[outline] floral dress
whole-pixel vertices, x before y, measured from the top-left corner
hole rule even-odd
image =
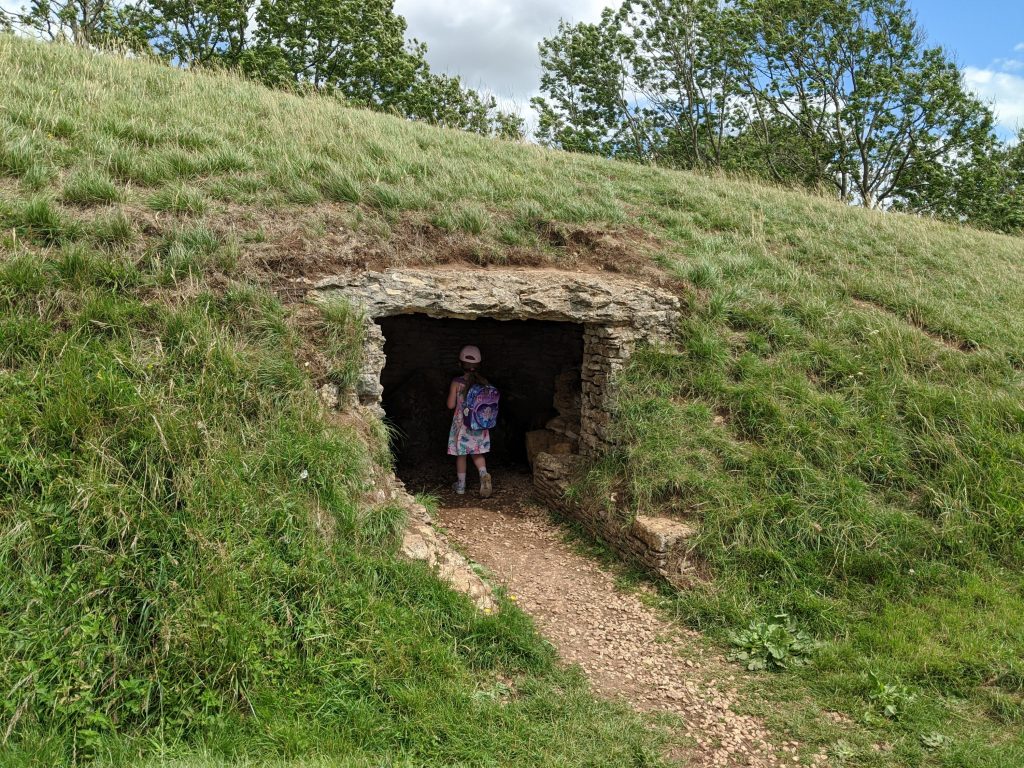
[[[484,454],[490,452],[490,441],[489,430],[473,430],[465,426],[463,412],[465,397],[467,390],[464,377],[460,376],[454,380],[459,384],[453,418],[449,436],[447,453],[454,456]]]

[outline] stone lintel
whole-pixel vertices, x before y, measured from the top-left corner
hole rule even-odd
[[[329,277],[316,284],[312,297],[317,301],[328,301],[337,296],[359,305],[372,319],[400,314],[420,313],[433,317],[549,320],[587,324],[595,336],[615,343],[620,337],[628,344],[634,337],[655,340],[666,336],[680,310],[679,298],[670,293],[643,283],[615,276],[554,270],[447,268],[355,272]]]

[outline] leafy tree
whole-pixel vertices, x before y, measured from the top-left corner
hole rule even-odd
[[[615,11],[607,8],[598,24],[560,24],[557,35],[540,43],[543,96],[533,100],[540,114],[538,137],[544,142],[574,151],[591,152],[682,167],[711,167],[723,165],[723,153],[745,115],[735,99],[729,48],[724,44],[725,36],[716,0],[631,0]]]
[[[627,48],[630,87],[639,97],[642,114],[654,133],[655,160],[676,166],[705,168],[722,166],[731,140],[745,123],[746,113],[737,97],[735,57],[717,0],[633,0],[622,5],[617,16],[621,33],[632,42]]]
[[[410,93],[406,107],[409,116],[447,127],[514,140],[521,139],[525,133],[525,125],[521,117],[498,109],[496,98],[462,86],[460,78],[427,73],[418,80]]]
[[[62,40],[71,41],[81,45],[95,45],[108,41],[118,26],[120,6],[112,0],[31,0],[29,5],[10,15],[6,26],[18,28],[51,41]]]
[[[964,89],[958,68],[941,48],[927,47],[905,0],[732,0],[724,5],[714,0],[627,0],[617,12],[607,8],[598,24],[560,24],[557,34],[541,43],[542,95],[533,101],[540,115],[538,139],[566,149],[689,168],[725,168],[814,187],[830,185],[841,198],[874,208],[913,198],[928,169],[956,157],[973,155],[992,138],[992,120],[990,112]]]
[[[842,198],[874,208],[911,192],[907,185],[920,176],[914,169],[968,151],[991,136],[991,115],[981,103],[964,89],[958,68],[941,48],[927,48],[905,0],[739,0],[727,11],[737,37],[746,48],[747,67],[740,70],[746,96],[752,106],[768,164],[773,164],[778,144],[773,128],[788,124],[805,143],[808,156],[823,177],[832,181]]]
[[[971,155],[950,157],[946,162],[923,167],[924,173],[907,196],[897,202],[897,208],[919,212],[945,219],[967,223],[980,227],[1013,234],[1024,234],[1024,128],[1014,144],[1002,143],[993,140]]]
[[[256,0],[147,0],[132,10],[131,18],[133,23],[150,43],[155,52],[180,66],[192,67],[217,63],[234,67],[240,66],[249,43],[248,37],[257,4]]]
[[[122,12],[121,37],[132,36],[177,67],[227,66],[271,86],[335,94],[350,102],[477,133],[521,137],[525,129],[520,118],[499,111],[493,98],[463,87],[460,79],[431,73],[425,59],[425,45],[405,37],[405,19],[394,13],[392,0],[144,0]]]
[[[255,45],[263,50],[276,49],[278,57],[295,83],[308,84],[321,91],[332,91],[355,103],[371,106],[396,109],[403,112],[407,96],[428,69],[424,57],[425,47],[415,41],[406,42],[404,18],[393,13],[393,0],[267,0],[260,3],[256,15]]]
[[[624,157],[637,160],[649,160],[644,137],[636,124],[628,119],[638,106],[630,103],[623,49],[629,43],[618,32],[614,11],[606,8],[598,24],[560,22],[556,35],[541,42],[539,47],[542,69],[541,90],[544,95],[531,100],[539,114],[537,138],[543,143],[571,151]]]

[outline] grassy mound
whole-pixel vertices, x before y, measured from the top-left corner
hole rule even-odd
[[[36,89],[31,100],[5,103],[0,255],[0,706],[0,763],[6,766],[82,763],[138,765],[142,756],[200,764],[248,758],[353,765],[625,765],[655,764],[657,741],[632,714],[593,700],[581,678],[556,668],[552,652],[512,606],[500,616],[482,616],[420,566],[393,557],[401,510],[363,502],[381,442],[325,420],[303,360],[303,340],[292,312],[245,276],[237,243],[198,221],[197,192],[171,185],[144,191],[94,171],[104,157],[86,154],[56,126],[80,126],[52,103],[63,98],[63,85],[37,74],[17,81]],[[7,73],[28,63],[74,74],[83,90],[92,88],[91,67],[111,64],[76,52],[1,39],[0,66]],[[342,378],[361,342],[345,318],[327,315],[318,329]],[[140,198],[176,209],[171,219],[145,219],[135,206]],[[24,108],[54,119],[49,131],[25,124]],[[171,73],[142,66],[160,79]]]
[[[291,755],[319,745],[456,762],[582,763],[604,752],[624,764],[648,747],[631,720],[607,714],[551,668],[547,654],[515,616],[478,619],[418,570],[390,560],[394,514],[358,505],[368,451],[354,436],[324,425],[316,412],[288,314],[263,290],[350,266],[407,263],[546,264],[632,271],[676,284],[688,305],[676,350],[646,350],[625,375],[618,425],[624,446],[581,481],[582,496],[599,504],[613,492],[624,514],[650,512],[694,518],[702,528],[697,551],[715,576],[712,586],[670,598],[682,618],[721,637],[780,612],[824,644],[810,667],[750,678],[771,721],[851,765],[1015,766],[1024,764],[1024,313],[1024,241],[859,209],[745,182],[650,169],[487,140],[346,108],[333,100],[284,96],[234,79],[0,38],[0,69],[10,74],[0,120],[4,314],[0,322],[0,470],[0,552],[12,577],[2,584],[0,646],[11,734],[49,733],[54,756],[107,746],[110,731],[152,734],[154,723],[229,752],[257,743]],[[519,697],[494,694],[506,674],[520,675]]]

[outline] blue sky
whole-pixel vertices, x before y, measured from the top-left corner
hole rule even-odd
[[[987,99],[993,100],[1000,126],[1005,135],[1024,125],[1024,0],[975,0],[968,2],[953,0],[918,0],[912,4],[930,40],[956,52],[958,61],[964,69],[965,80],[971,88]]]
[[[537,60],[537,42],[554,31],[560,18],[575,21],[596,21],[602,8],[619,0],[474,0],[454,4],[451,0],[395,0],[396,10],[407,18],[409,34],[428,44],[431,67],[453,74],[460,74],[468,85],[490,89],[501,100],[527,114],[529,98],[536,93],[540,75]],[[955,52],[969,87],[985,99],[994,103],[1001,134],[1008,138],[1024,125],[1024,0],[910,0],[930,41]]]

